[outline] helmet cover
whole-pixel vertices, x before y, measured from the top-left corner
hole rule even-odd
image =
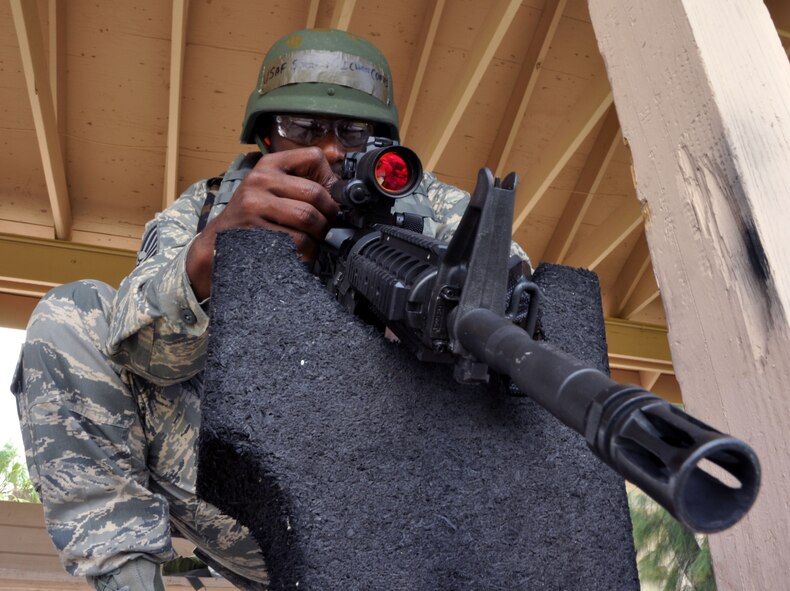
[[[387,60],[377,48],[365,39],[347,32],[333,29],[308,29],[292,33],[276,42],[265,56],[255,88],[248,99],[241,137],[241,143],[256,143],[256,127],[262,116],[291,113],[345,117],[377,123],[377,134],[398,140],[398,118],[390,69]]]

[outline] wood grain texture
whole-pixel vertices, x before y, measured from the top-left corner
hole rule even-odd
[[[638,193],[648,212],[647,236],[666,311],[674,365],[689,410],[719,428],[744,438],[754,446],[763,464],[763,488],[755,506],[742,524],[710,538],[719,589],[777,589],[786,587],[790,572],[781,540],[790,539],[790,516],[787,511],[790,447],[790,403],[785,393],[790,379],[790,244],[787,231],[790,209],[790,69],[765,6],[757,0],[676,0],[658,3],[614,0],[591,0],[590,12],[612,84],[622,128],[633,153]]]

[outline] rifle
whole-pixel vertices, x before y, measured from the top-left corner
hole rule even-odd
[[[414,152],[389,140],[372,137],[365,151],[347,155],[340,181],[331,190],[342,214],[322,245],[313,270],[349,311],[388,328],[422,361],[454,364],[454,378],[461,383],[487,382],[491,372],[510,378],[512,384],[582,436],[600,459],[649,495],[691,530],[706,533],[721,531],[737,523],[753,505],[760,487],[760,464],[750,445],[711,427],[637,385],[622,385],[549,344],[533,340],[540,290],[523,275],[512,290],[508,289],[509,251],[517,178],[513,172],[500,181],[486,168],[481,169],[468,206],[449,244],[421,234],[420,216],[391,213],[395,200],[411,194],[422,180],[422,166]]]

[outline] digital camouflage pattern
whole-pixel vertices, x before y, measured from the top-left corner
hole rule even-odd
[[[414,212],[433,217],[426,223],[424,233],[431,235],[445,242],[449,242],[458,226],[469,202],[470,197],[468,193],[450,185],[438,181],[434,174],[427,172],[424,176],[420,189],[416,192],[417,199],[426,206],[426,210]],[[531,264],[528,255],[516,242],[511,241],[511,255],[516,255],[528,264]],[[400,201],[406,202],[406,199],[396,201],[395,209],[399,211]],[[405,208],[409,206],[404,203]]]
[[[158,386],[134,374],[112,360],[105,349],[108,339],[114,289],[98,281],[82,281],[58,287],[44,297],[33,313],[15,385],[30,475],[42,497],[48,531],[69,574],[95,576],[110,571],[139,556],[159,563],[173,557],[168,516],[178,531],[221,565],[249,579],[265,582],[265,565],[258,547],[246,528],[196,496],[195,446],[200,422],[199,395],[201,374],[176,385]]]
[[[178,531],[226,569],[265,584],[265,566],[259,548],[247,529],[196,496],[196,444],[200,422],[199,394],[206,354],[208,303],[195,300],[185,269],[186,252],[197,231],[199,216],[209,191],[207,180],[193,185],[173,204],[147,224],[135,270],[122,283],[117,292],[101,282],[81,281],[56,288],[44,297],[32,315],[14,386],[18,401],[30,475],[43,499],[47,528],[69,574],[99,576],[141,555],[157,563],[173,558],[168,515]],[[397,209],[427,216],[425,232],[444,240],[450,239],[468,203],[469,194],[439,182],[434,175],[426,173],[416,195],[397,201]],[[225,207],[220,203],[211,210],[209,220]]]

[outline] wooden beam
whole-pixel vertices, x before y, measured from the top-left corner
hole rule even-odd
[[[189,0],[173,0],[172,5],[169,107],[165,173],[162,209],[166,208],[175,201],[178,196],[178,162],[180,142],[180,131],[184,62],[186,43],[186,32]]]
[[[516,137],[519,132],[521,123],[537,83],[541,67],[544,61],[565,8],[567,0],[547,0],[539,22],[524,58],[520,72],[507,105],[502,116],[497,135],[492,146],[488,160],[488,166],[498,178],[504,176],[508,158]]]
[[[27,279],[11,279],[0,277],[0,294],[39,298],[43,296],[48,291],[59,284],[45,281],[39,281]]]
[[[49,81],[50,77],[45,55],[41,23],[38,11],[38,3],[34,1],[10,0],[14,24],[19,42],[22,61],[33,117],[52,214],[56,237],[62,240],[68,240],[71,232],[72,218],[60,141],[59,137],[52,91]]]
[[[564,264],[594,270],[616,248],[636,230],[643,225],[642,213],[637,200],[626,199],[623,204],[611,214],[588,236],[583,240],[579,241],[576,246],[567,257]]]
[[[62,153],[65,160],[65,90],[64,86],[65,74],[65,9],[66,3],[62,0],[48,0],[48,67],[50,78],[50,84]]]
[[[434,0],[427,4],[425,14],[428,18],[423,18],[423,25],[417,50],[418,59],[414,63],[414,71],[412,72],[410,88],[399,128],[401,140],[404,144],[414,112],[419,94],[421,90],[425,73],[445,4],[445,0]]]
[[[457,85],[446,102],[433,128],[433,133],[427,144],[416,152],[425,155],[425,170],[434,170],[457,126],[479,83],[490,64],[494,54],[521,4],[521,0],[497,0],[489,5],[486,20],[476,34],[475,42],[466,59],[467,66],[459,76]]]
[[[636,242],[631,252],[619,273],[610,292],[610,309],[614,316],[623,317],[623,309],[634,292],[639,281],[650,265],[650,254],[644,233],[641,233]]]
[[[320,0],[309,0],[308,7],[308,13],[306,23],[306,28],[308,29],[315,28],[316,24],[319,7],[320,4]]]
[[[614,106],[610,106],[592,149],[550,240],[542,259],[551,262],[563,263],[603,178],[613,155],[621,140],[619,124]]]
[[[14,234],[29,237],[37,238],[54,239],[54,227],[50,225],[45,225],[26,222],[20,222],[9,220],[0,220],[0,234]]]
[[[652,372],[657,372],[663,374],[672,374],[672,369],[671,365],[658,362],[654,362],[649,360],[633,359],[626,357],[621,357],[610,354],[608,358],[610,368],[619,370],[641,372],[641,371]]]
[[[540,201],[549,187],[584,140],[601,119],[612,103],[612,94],[605,72],[600,71],[591,79],[577,104],[572,108],[570,116],[555,133],[534,169],[523,180],[516,195],[515,216],[512,230],[515,235],[535,207]]]
[[[643,273],[630,296],[623,304],[621,314],[623,318],[630,319],[643,310],[660,296],[660,291],[656,281],[654,272],[648,267]]]
[[[19,293],[22,285],[31,294],[42,294],[53,286],[88,277],[101,280],[115,287],[133,269],[136,261],[136,253],[129,251],[105,247],[90,246],[53,240],[28,238],[12,235],[0,234],[0,279],[13,286],[7,293]]]
[[[650,391],[654,394],[673,404],[683,404],[682,396],[678,382],[673,375],[668,375],[658,372],[658,379],[653,385]],[[610,372],[612,379],[623,384],[633,384],[640,385],[645,378],[649,380],[651,375],[657,372],[624,370],[612,368]]]
[[[666,328],[614,318],[605,318],[606,337],[609,354],[610,366],[614,368],[641,371],[653,371],[669,374],[673,374],[672,361]]]
[[[357,0],[337,0],[335,4],[331,18],[329,27],[346,31],[348,30],[355,6]]]
[[[662,374],[658,371],[649,371],[644,370],[637,372],[639,373],[641,385],[644,389],[649,391],[652,390],[658,380]]]
[[[624,136],[628,139],[638,180],[637,191],[651,215],[646,230],[669,327],[672,358],[688,410],[714,427],[742,438],[754,447],[762,465],[762,482],[758,501],[740,524],[709,538],[718,588],[752,591],[787,587],[788,567],[782,540],[790,539],[790,513],[786,510],[790,482],[790,398],[785,394],[790,380],[790,243],[787,229],[790,212],[790,67],[762,0],[669,0],[657,3],[640,0],[588,0],[590,15],[612,85]]]

